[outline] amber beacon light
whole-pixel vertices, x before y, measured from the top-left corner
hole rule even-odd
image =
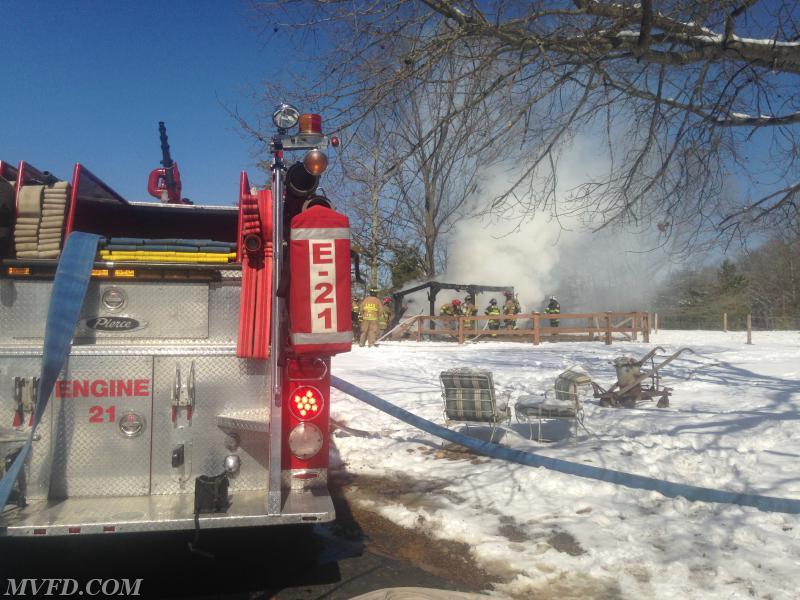
[[[299,116],[299,134],[322,134],[322,122],[321,115],[317,114],[306,113]]]

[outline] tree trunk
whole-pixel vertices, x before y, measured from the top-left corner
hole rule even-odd
[[[372,185],[372,210],[371,233],[370,268],[370,288],[378,288],[378,255],[379,233],[379,191],[377,186]]]

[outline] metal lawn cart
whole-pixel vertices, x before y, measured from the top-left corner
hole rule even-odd
[[[684,352],[696,353],[688,347],[681,348],[656,366],[655,361],[655,355],[658,350],[665,352],[664,348],[659,346],[655,348],[639,360],[629,357],[619,357],[613,361],[617,376],[617,382],[607,391],[592,380],[591,384],[594,390],[594,397],[599,398],[601,406],[633,408],[639,402],[648,401],[658,399],[657,407],[661,408],[669,406],[669,399],[672,389],[667,387],[661,387],[661,379],[659,371]],[[641,372],[642,366],[650,360],[650,371]],[[642,386],[646,379],[650,379],[649,387]]]

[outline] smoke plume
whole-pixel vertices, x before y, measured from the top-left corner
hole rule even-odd
[[[514,286],[525,311],[542,310],[550,295],[557,295],[564,312],[618,310],[647,310],[652,300],[659,275],[665,271],[670,261],[668,251],[655,249],[659,244],[658,229],[635,233],[609,229],[594,233],[576,217],[553,218],[547,214],[521,215],[511,211],[501,217],[482,216],[462,220],[455,226],[448,243],[448,268],[439,281],[467,284]],[[578,140],[562,154],[557,169],[557,183],[554,207],[568,206],[577,187],[608,167],[597,148]],[[473,209],[480,210],[480,203],[501,193],[508,185],[510,169],[496,167],[482,177],[486,183],[479,197],[473,198]],[[480,307],[488,303],[489,297],[485,295],[477,300]],[[521,204],[533,204],[533,198],[523,198]],[[443,292],[436,303],[447,301]]]

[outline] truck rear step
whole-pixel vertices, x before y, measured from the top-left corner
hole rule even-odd
[[[10,508],[2,515],[6,528],[0,534],[9,536],[64,535],[84,533],[112,533],[195,529],[193,495],[183,494],[162,496],[70,498],[59,501],[50,500],[32,501],[25,509]],[[200,514],[199,529],[321,522],[332,521],[335,517],[334,507],[327,489],[323,487],[306,490],[284,490],[282,494],[281,511],[277,514],[267,513],[264,490],[241,491],[230,494],[231,505],[226,513]]]

